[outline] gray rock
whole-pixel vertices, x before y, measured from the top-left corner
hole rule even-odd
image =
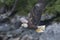
[[[28,31],[25,31],[23,34],[22,32],[22,37],[21,35],[20,40],[23,40],[27,38],[27,40],[60,40],[60,24],[55,23],[53,24],[48,26],[44,32],[42,33],[37,33],[32,30]],[[30,39],[31,36],[32,39]],[[32,31],[33,31],[33,32],[32,33]]]
[[[6,36],[11,38],[8,40],[13,40],[18,39],[13,37],[16,37],[21,38],[17,40],[60,40],[60,23],[52,23],[52,24],[47,26],[45,31],[42,33],[37,33],[35,30],[26,28],[20,26],[21,22],[20,24],[20,18],[22,17],[18,16],[14,16],[16,17],[11,18],[10,22],[6,23],[4,23],[0,24],[0,32],[6,32]],[[48,19],[51,18],[50,15]]]
[[[57,16],[51,13],[52,14],[45,13],[47,14],[43,14],[41,17],[42,22],[43,20],[52,19],[50,18]]]

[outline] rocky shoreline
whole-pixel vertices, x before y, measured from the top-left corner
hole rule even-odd
[[[14,16],[14,17],[7,21],[8,22],[2,23],[0,25],[0,39],[3,40],[59,40],[60,38],[59,39],[60,35],[60,30],[59,32],[60,28],[60,23],[54,22],[51,24],[47,26],[46,25],[46,30],[45,31],[41,33],[37,33],[34,29],[32,29],[21,27],[21,22],[19,21],[21,17],[22,16]]]

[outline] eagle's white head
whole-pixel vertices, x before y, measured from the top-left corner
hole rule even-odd
[[[27,28],[28,26],[28,24],[24,23],[22,24],[21,25],[21,26]]]

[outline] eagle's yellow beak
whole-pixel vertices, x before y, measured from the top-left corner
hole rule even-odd
[[[44,32],[45,28],[45,25],[41,25],[43,26],[36,26],[39,28],[35,30],[37,31],[35,32],[42,33],[40,32]]]

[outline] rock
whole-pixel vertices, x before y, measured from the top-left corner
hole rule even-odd
[[[46,29],[43,33],[37,33],[32,30],[28,30],[23,32],[24,32],[21,34],[22,36],[19,37],[21,38],[20,40],[23,40],[27,38],[28,40],[59,40],[60,38],[59,38],[60,37],[60,27],[59,26],[60,26],[60,24],[54,23],[54,24],[50,25]],[[32,39],[30,39],[30,36]],[[22,38],[21,37],[22,37]]]
[[[20,21],[23,23],[28,23],[28,21],[25,17],[21,17]]]
[[[10,24],[2,24],[0,27],[0,32],[6,32],[10,30],[11,29],[9,25]]]
[[[19,40],[19,37],[15,38],[11,38],[8,40]]]
[[[0,24],[0,32],[6,33],[3,35],[6,35],[8,38],[8,40],[60,40],[60,23],[53,23],[47,26],[46,28],[47,29],[43,31],[45,32],[39,33],[37,32],[33,29],[25,28],[20,26],[20,24],[22,24],[20,21],[21,16],[16,16],[12,18],[11,17],[10,21],[3,23]],[[0,34],[0,36],[2,35],[4,34]]]
[[[45,13],[47,14],[43,14],[41,17],[42,22],[44,20],[50,19],[56,16],[57,15],[51,14]]]

